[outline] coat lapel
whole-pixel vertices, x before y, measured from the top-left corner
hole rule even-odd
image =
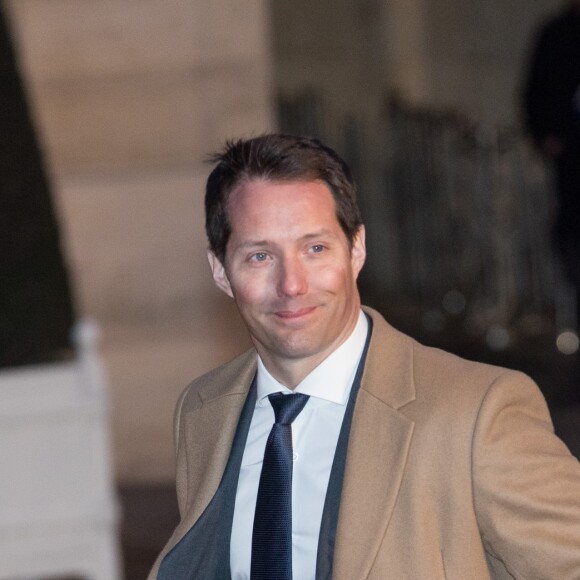
[[[339,518],[334,563],[334,579],[339,580],[352,580],[367,577],[385,534],[398,494],[414,427],[414,423],[397,410],[414,400],[415,392],[412,376],[412,343],[409,339],[392,328],[374,311],[366,309],[373,319],[373,333],[361,386],[356,403],[349,441],[346,467]]]
[[[182,519],[170,543],[174,546],[197,521],[217,491],[228,461],[240,414],[256,371],[255,358],[255,351],[250,351],[237,359],[230,369],[227,376],[223,375],[218,384],[212,379],[213,371],[207,378],[205,384],[200,385],[193,396],[184,400],[180,428],[183,435],[182,444],[178,451],[178,487],[181,481],[186,487],[181,494],[183,498]]]

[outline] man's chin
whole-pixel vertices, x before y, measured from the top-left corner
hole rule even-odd
[[[288,360],[295,360],[308,359],[312,357],[316,357],[323,349],[319,341],[312,338],[300,337],[295,336],[293,337],[286,337],[276,340],[271,351],[276,353],[280,358],[284,358]]]

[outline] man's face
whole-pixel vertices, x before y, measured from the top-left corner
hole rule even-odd
[[[347,338],[356,324],[361,303],[355,281],[365,261],[364,228],[360,229],[351,250],[347,239],[337,220],[334,200],[328,187],[322,182],[271,182],[263,180],[252,180],[242,184],[232,192],[228,209],[232,232],[227,247],[224,265],[210,251],[209,258],[216,285],[234,299],[259,353],[265,363],[272,362],[276,365],[301,361],[313,369]]]

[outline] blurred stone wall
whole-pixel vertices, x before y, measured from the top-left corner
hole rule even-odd
[[[205,255],[206,243],[203,231],[203,188],[208,169],[203,160],[227,138],[257,133],[273,127],[266,2],[255,0],[216,0],[208,3],[188,0],[9,0],[4,3],[43,144],[80,316],[97,319],[103,330],[101,350],[109,377],[114,449],[117,478],[124,483],[172,480],[174,471],[171,426],[174,402],[189,380],[236,354],[249,343],[230,302],[213,287]]]

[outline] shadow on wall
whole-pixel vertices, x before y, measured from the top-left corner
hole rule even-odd
[[[0,351],[0,368],[42,363],[70,358],[72,350],[70,334],[74,318],[73,307],[68,277],[61,249],[57,222],[44,169],[42,157],[26,100],[26,92],[19,76],[6,20],[0,6],[0,135],[0,232]]]

